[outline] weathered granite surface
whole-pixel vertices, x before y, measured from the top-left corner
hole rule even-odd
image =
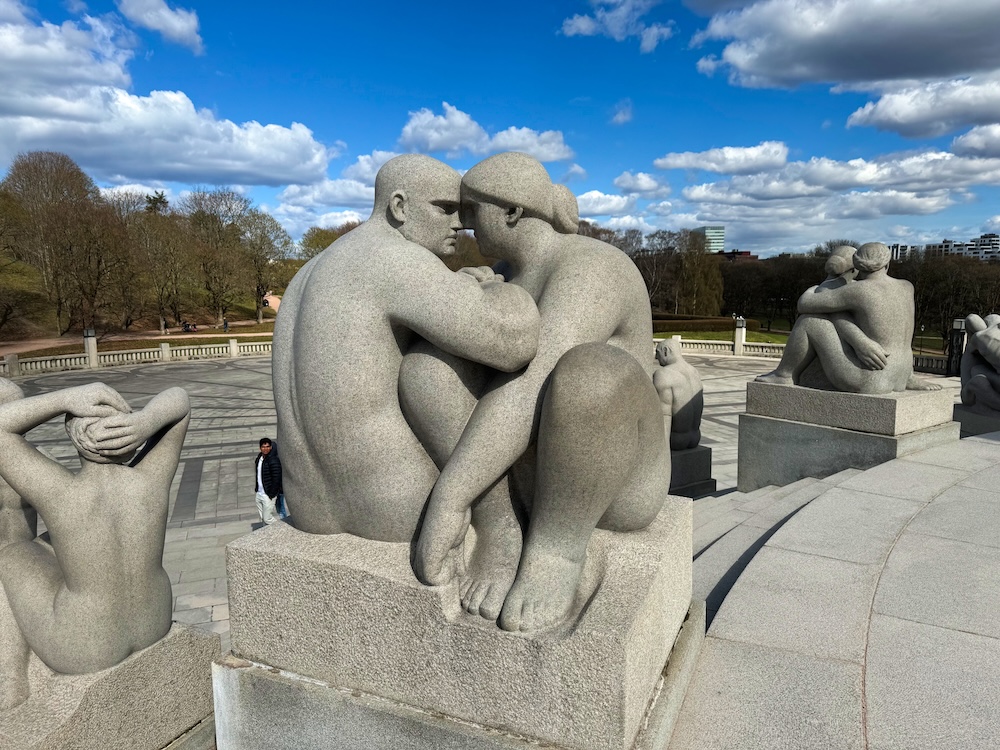
[[[747,387],[746,413],[882,435],[898,435],[935,426],[951,421],[954,395],[947,391],[909,391],[872,395],[810,389],[797,386],[756,382],[748,382]]]
[[[1000,418],[1000,315],[992,314],[984,319],[973,313],[965,318],[967,338],[960,366],[962,404],[971,412]]]
[[[953,421],[899,435],[882,435],[743,413],[739,419],[738,490],[745,493],[769,485],[784,486],[805,477],[824,478],[847,468],[866,469],[926,448],[957,441],[959,436],[959,425]]]
[[[953,419],[961,425],[961,432],[963,437],[981,435],[1000,431],[1000,413],[990,414],[967,406],[963,404],[955,404],[953,410]]]
[[[86,675],[56,674],[34,657],[30,666],[32,693],[28,700],[12,710],[0,713],[0,747],[9,750],[159,750],[212,714],[211,661],[219,656],[219,636],[176,624],[164,638],[109,669]]]
[[[671,451],[670,494],[696,498],[712,493],[716,490],[716,480],[712,478],[712,449],[704,444],[697,447],[685,450]]]
[[[696,369],[684,360],[679,342],[667,338],[657,343],[655,351],[656,359],[660,366],[653,374],[653,382],[661,401],[664,417],[669,419],[669,442],[671,451],[689,450],[698,446],[701,439],[700,425],[704,406],[704,395],[700,377]]]
[[[630,748],[691,599],[691,501],[669,497],[659,516],[646,530],[625,534],[596,530],[590,543],[584,575],[574,605],[573,625],[529,635],[505,632],[480,617],[463,612],[454,585],[427,587],[415,579],[409,563],[409,545],[377,542],[347,535],[315,536],[279,523],[227,546],[233,655],[411,707],[569,748]]]

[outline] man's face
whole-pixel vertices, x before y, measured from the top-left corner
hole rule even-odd
[[[271,452],[272,446],[270,443],[265,443],[260,446],[260,451],[265,457]]]
[[[457,183],[450,189],[444,185],[432,185],[427,189],[408,191],[406,205],[406,218],[399,231],[405,238],[426,248],[440,258],[456,254],[458,233],[463,228],[459,213],[460,202]]]

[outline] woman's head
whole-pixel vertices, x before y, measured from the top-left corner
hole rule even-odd
[[[869,274],[879,270],[888,266],[891,259],[891,252],[887,246],[882,243],[876,242],[863,244],[854,256],[854,266],[862,273]]]

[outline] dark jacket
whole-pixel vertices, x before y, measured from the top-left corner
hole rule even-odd
[[[257,464],[262,460],[264,461],[261,471],[261,478],[264,491],[269,497],[273,498],[282,493],[282,470],[280,460],[272,448],[272,452],[266,457],[261,453],[256,457],[254,471],[255,493],[257,490],[257,482],[256,478]]]

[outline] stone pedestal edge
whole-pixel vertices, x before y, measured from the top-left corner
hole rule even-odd
[[[213,669],[217,750],[272,750],[276,747],[294,747],[298,750],[394,750],[402,746],[412,750],[462,750],[473,746],[479,750],[526,750],[539,747],[537,739],[516,736],[445,715],[416,708],[355,690],[348,690],[263,664],[241,659],[230,654],[214,662]],[[666,750],[705,638],[705,602],[693,601],[676,639],[631,750]],[[556,750],[566,746],[544,744]]]

